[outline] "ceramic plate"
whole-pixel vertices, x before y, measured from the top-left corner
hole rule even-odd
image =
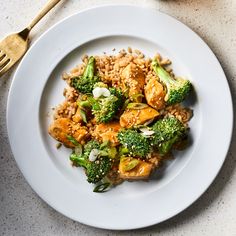
[[[58,23],[38,39],[27,53],[17,69],[10,89],[7,114],[7,121],[9,137],[12,150],[17,163],[24,176],[36,193],[53,208],[72,219],[91,226],[109,229],[134,229],[152,225],[164,221],[182,211],[196,200],[210,185],[219,171],[225,159],[230,142],[232,131],[232,104],[230,92],[225,75],[218,61],[207,45],[192,31],[174,18],[154,10],[129,6],[105,6],[80,12]],[[194,109],[194,116],[190,123],[192,144],[189,148],[176,154],[176,158],[159,171],[151,181],[127,182],[103,194],[93,193],[93,186],[87,183],[82,169],[72,168],[68,156],[71,151],[64,148],[57,150],[55,146],[56,142],[48,135],[47,130],[48,124],[52,121],[51,108],[63,101],[62,93],[66,83],[60,78],[63,72],[68,71],[80,62],[80,58],[84,54],[96,55],[104,52],[113,53],[112,48],[118,50],[129,46],[139,49],[149,56],[153,56],[157,52],[172,60],[175,74],[187,76],[192,82],[197,95],[190,97],[188,105]]]

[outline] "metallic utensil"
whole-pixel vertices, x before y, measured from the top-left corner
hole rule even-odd
[[[62,0],[49,0],[48,2],[40,12],[25,29],[20,32],[12,34],[3,39],[0,43],[0,76],[1,76],[7,71],[24,55],[27,50],[29,43],[29,34],[31,30],[48,12],[57,4]]]

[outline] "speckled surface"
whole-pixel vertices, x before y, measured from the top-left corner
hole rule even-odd
[[[19,236],[32,235],[143,235],[217,235],[232,236],[236,235],[236,140],[234,131],[231,147],[223,167],[215,181],[201,198],[186,210],[175,217],[163,223],[145,229],[130,231],[110,231],[92,228],[73,221],[63,216],[51,208],[36,195],[29,186],[18,169],[10,150],[7,134],[6,123],[6,109],[7,97],[13,70],[0,79],[0,201],[0,235],[15,235]],[[236,101],[236,0],[159,0],[99,0],[73,0],[67,1],[65,0],[50,14],[44,20],[32,33],[33,40],[37,39],[43,31],[65,17],[82,9],[97,5],[113,3],[133,4],[161,10],[181,20],[199,34],[210,46],[220,61],[227,76],[232,92],[235,107]],[[24,27],[47,0],[32,1],[28,0],[20,1],[16,0],[6,1],[0,0],[0,38],[9,32],[18,30]]]

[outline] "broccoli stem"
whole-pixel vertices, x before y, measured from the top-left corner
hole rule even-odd
[[[88,163],[87,159],[85,159],[84,155],[77,155],[74,153],[73,152],[70,156],[70,160],[72,161],[74,165],[84,167],[86,170],[87,166],[87,162]]]
[[[87,65],[83,74],[83,77],[89,78],[89,79],[93,78],[94,74],[95,66],[95,59],[94,57],[90,57]]]
[[[174,83],[175,82],[174,80],[166,70],[161,66],[157,60],[154,60],[152,63],[152,67],[154,71],[158,76],[161,81],[166,84]]]

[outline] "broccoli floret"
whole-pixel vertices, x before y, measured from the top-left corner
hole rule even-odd
[[[90,183],[97,183],[103,179],[107,174],[110,170],[112,165],[111,159],[106,156],[102,157],[98,157],[95,161],[89,161],[86,155],[82,155],[78,156],[74,153],[72,153],[70,157],[70,159],[71,161],[76,163],[77,167],[78,166],[84,167],[86,171],[87,181]]]
[[[191,82],[188,80],[187,80],[180,78],[174,78],[159,64],[157,60],[153,60],[152,63],[152,67],[156,74],[159,78],[160,80],[166,88],[167,92],[166,97],[165,95],[165,100],[167,103],[169,105],[182,102],[186,97],[189,93],[192,87]]]
[[[95,59],[92,55],[89,59],[88,63],[82,76],[72,78],[71,82],[71,86],[75,88],[78,92],[85,93],[92,93],[94,86],[98,81],[99,83],[99,79],[96,75],[95,77]]]
[[[89,156],[92,150],[100,148],[100,144],[96,141],[90,141],[85,145],[83,154],[79,155],[79,156],[74,153],[70,154],[70,159],[73,163],[74,165],[84,167],[86,171],[87,181],[90,183],[97,183],[103,179],[107,174],[110,170],[112,166],[112,160],[107,156],[101,156],[97,157],[95,161],[91,161],[89,160]]]
[[[151,150],[151,146],[147,138],[142,135],[142,134],[135,130],[134,130],[126,129],[128,130],[123,130],[119,132],[117,136],[119,140],[123,147],[127,149],[127,150],[131,156],[137,156],[143,158],[145,158],[147,155]]]
[[[108,88],[108,85],[102,82],[97,82],[94,86],[95,89],[97,87],[102,88]]]
[[[89,156],[92,150],[95,149],[100,149],[100,145],[98,141],[94,140],[90,140],[92,141],[87,142],[84,147],[84,156],[85,154],[86,158],[89,158]]]
[[[92,140],[90,141],[86,144],[84,145],[82,154],[78,156],[78,155],[75,154],[75,152],[74,150],[70,156],[70,159],[72,162],[74,166],[80,166],[79,162],[78,161],[78,157],[81,156],[83,156],[84,159],[88,159],[90,154],[93,149],[98,149],[100,148],[100,144],[96,140]]]
[[[116,96],[112,95],[110,96],[105,98],[97,99],[98,105],[92,106],[92,111],[95,116],[96,120],[100,123],[106,123],[112,120],[115,115],[117,111],[117,103],[118,99]]]
[[[178,142],[184,138],[187,134],[187,130],[186,128],[177,118],[173,117],[167,117],[157,121],[152,127],[153,131],[155,132],[154,136],[152,140],[153,145],[157,148],[160,154],[163,155],[167,154],[170,151],[174,144]]]
[[[122,107],[124,99],[124,96],[121,90],[115,88],[111,88],[109,89],[111,93],[111,95],[112,95],[116,96],[118,99],[116,103],[116,106],[118,109]]]
[[[121,107],[122,107],[123,101],[123,95],[121,91],[114,88],[111,88],[109,89],[111,94],[109,97],[100,97],[96,99],[94,98],[89,98],[89,100],[92,105],[92,112],[96,119],[98,123],[106,123],[112,120],[118,112]]]

